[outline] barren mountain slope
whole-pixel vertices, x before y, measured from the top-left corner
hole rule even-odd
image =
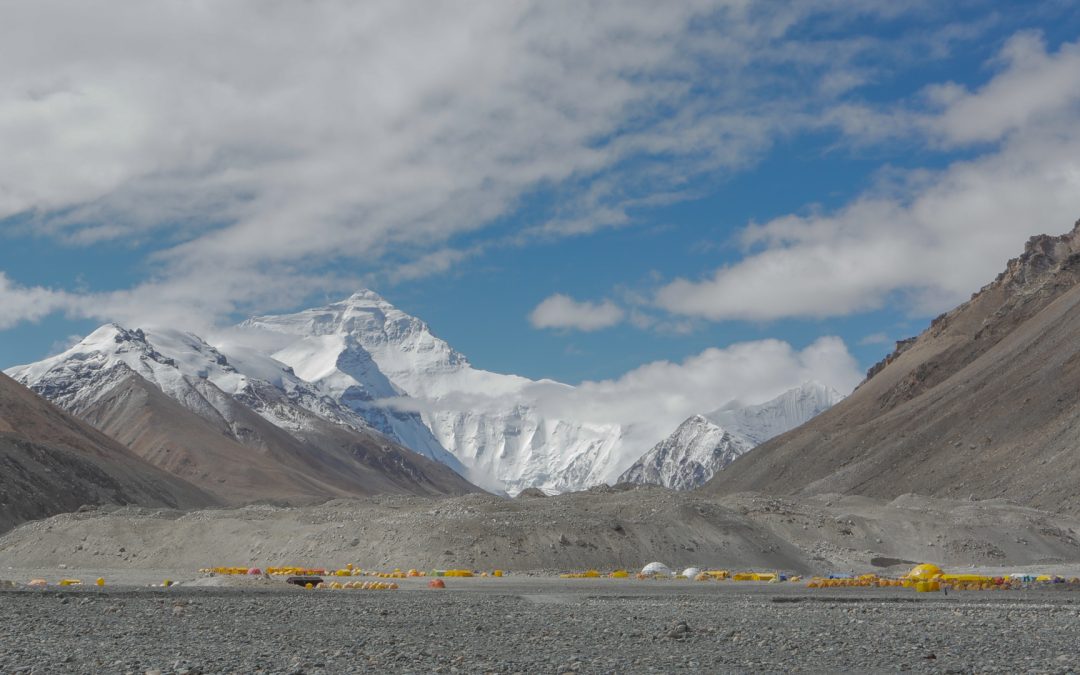
[[[130,447],[139,456],[206,489],[231,504],[270,499],[303,502],[382,493],[461,494],[477,489],[449,468],[403,449],[293,374],[281,363],[244,353],[238,365],[196,336],[182,331],[129,329],[108,323],[62,353],[31,365],[13,368],[9,372],[32,389]]]
[[[1023,255],[1009,262],[1007,270],[966,303],[937,319],[918,338],[897,344],[899,349],[869,372],[869,378],[850,397],[810,422],[764,444],[732,464],[703,489],[725,493],[752,490],[774,493],[840,492],[887,498],[910,492],[951,497],[1007,497],[1027,505],[1056,510],[1080,511],[1080,447],[1080,285],[1080,222],[1070,233],[1060,237],[1040,236],[1030,240]]]
[[[445,466],[401,448],[374,433],[338,427],[312,415],[293,436],[220,392],[209,382],[203,383],[204,395],[218,397],[217,406],[228,412],[228,417],[199,416],[185,408],[148,381],[131,372],[83,412],[82,417],[106,433],[124,443],[145,459],[214,493],[230,504],[268,499],[305,503],[335,497],[387,493],[426,494],[462,494],[477,489]]]
[[[216,500],[196,487],[141,460],[120,444],[56,407],[0,373],[0,532],[22,522],[76,509],[83,505],[108,503],[189,508],[214,504]]]

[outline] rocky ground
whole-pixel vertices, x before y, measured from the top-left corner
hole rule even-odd
[[[608,489],[519,500],[479,494],[447,499],[391,497],[336,501],[313,507],[258,506],[190,512],[104,508],[28,523],[0,537],[0,578],[5,567],[57,569],[60,564],[87,569],[196,569],[210,566],[271,565],[339,566],[350,562],[366,569],[451,568],[564,571],[624,568],[634,570],[655,559],[674,567],[782,570],[798,573],[881,571],[881,560],[926,561],[957,567],[1080,563],[1080,519],[1021,507],[1002,501],[955,501],[906,496],[887,502],[860,497],[820,496],[799,499],[743,494],[719,498],[658,488]]]
[[[556,673],[571,672],[875,672],[905,670],[921,672],[1073,672],[1080,667],[1080,593],[1055,590],[920,595],[905,589],[836,589],[817,591],[794,585],[503,578],[449,581],[447,591],[426,590],[416,583],[398,591],[307,591],[280,587],[139,589],[129,588],[0,591],[0,673],[185,673],[490,672]]]
[[[1024,572],[1080,576],[1079,520],[998,501],[949,501],[906,496],[887,502],[859,497],[774,498],[751,494],[712,497],[654,489],[604,489],[560,496],[507,499],[484,494],[452,498],[386,497],[293,508],[268,505],[186,512],[132,508],[91,509],[26,524],[0,537],[0,578],[19,582],[15,589],[0,590],[0,673],[297,672],[707,672],[1075,672],[1080,669],[1080,594],[1071,583],[1016,591],[918,594],[909,589],[808,589],[802,584],[584,579],[560,579],[551,573],[622,567],[633,571],[655,559],[671,566],[814,573],[875,571],[896,576],[916,562],[935,561],[951,571]],[[397,591],[307,591],[267,579],[199,575],[198,567],[293,565],[334,568],[350,562],[365,569],[462,568],[511,571],[507,578],[447,579],[447,590],[428,590],[425,579],[403,579]],[[106,587],[27,589],[29,579],[81,578],[88,584],[101,575]],[[167,590],[147,587],[166,579],[180,583]]]

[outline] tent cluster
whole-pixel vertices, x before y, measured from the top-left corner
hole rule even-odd
[[[1080,578],[1065,578],[1053,575],[1012,574],[1001,576],[995,576],[972,574],[946,574],[937,565],[925,563],[916,566],[905,575],[896,578],[882,577],[875,574],[868,574],[850,577],[814,577],[807,584],[807,588],[878,587],[896,587],[911,588],[918,592],[935,592],[951,590],[964,591],[1007,590],[1027,587],[1032,584],[1055,583],[1080,584]]]
[[[767,582],[802,581],[800,576],[789,577],[785,574],[774,572],[741,572],[733,573],[727,570],[705,570],[695,567],[690,567],[680,572],[672,571],[665,563],[653,562],[644,566],[634,577],[639,580],[660,580],[665,579],[707,581],[758,581]],[[626,569],[618,569],[608,573],[603,573],[595,569],[590,569],[583,572],[565,573],[559,576],[564,579],[579,579],[602,578],[624,579],[632,576]]]
[[[376,582],[372,581],[364,582],[342,582],[332,581],[332,582],[313,585],[313,587],[317,588],[333,590],[398,590],[398,584],[391,582]]]
[[[83,586],[82,580],[71,578],[63,578],[58,581],[56,585],[62,587]],[[27,582],[26,586],[30,588],[43,588],[49,586],[48,580],[40,578],[35,578]],[[18,586],[14,581],[0,581],[0,588],[14,588]],[[105,584],[105,578],[98,578],[93,584],[102,588]]]
[[[429,577],[504,577],[505,571],[498,569],[491,572],[463,569],[438,569],[424,571],[413,568],[405,571],[397,567],[391,572],[362,569],[350,563],[338,569],[321,567],[287,566],[273,566],[262,569],[258,567],[230,566],[220,566],[199,568],[200,573],[212,576],[247,576],[294,577],[370,577],[382,579],[399,579]]]
[[[667,566],[659,562],[653,562],[648,564],[635,576],[639,579],[690,579],[698,581],[754,581],[775,583],[789,581],[801,581],[801,576],[791,576],[778,572],[757,572],[753,571],[737,572],[732,572],[728,570],[710,569],[703,570],[696,567],[688,567],[680,573],[676,573]]]
[[[490,572],[467,569],[434,569],[427,571],[416,569],[403,570],[397,567],[392,571],[381,571],[359,568],[351,563],[338,569],[322,567],[307,567],[292,565],[277,567],[267,567],[265,571],[257,567],[232,567],[228,566],[206,567],[198,570],[206,576],[230,576],[283,578],[286,583],[294,584],[306,589],[352,590],[371,591],[397,590],[397,584],[392,582],[370,581],[366,582],[351,580],[356,577],[363,577],[388,580],[395,579],[410,579],[426,577],[502,577],[506,574],[500,568]],[[438,579],[438,585],[430,588],[445,588],[443,581]]]

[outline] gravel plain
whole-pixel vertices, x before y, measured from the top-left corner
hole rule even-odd
[[[800,584],[714,583],[508,578],[447,580],[447,590],[429,590],[418,580],[408,580],[399,591],[309,591],[270,583],[246,587],[121,587],[0,591],[0,673],[203,673],[476,672],[519,673],[752,672],[1075,672],[1080,666],[1080,593],[1052,589],[919,595],[907,589],[807,589]]]

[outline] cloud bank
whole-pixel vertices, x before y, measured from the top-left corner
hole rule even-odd
[[[454,246],[455,239],[484,230],[538,191],[553,191],[555,207],[517,223],[505,239],[515,245],[629,225],[632,207],[678,199],[693,179],[750,165],[777,140],[822,123],[822,111],[881,65],[913,50],[911,40],[948,44],[949,35],[930,32],[892,43],[860,36],[838,38],[838,29],[858,21],[890,20],[900,13],[932,13],[932,3],[837,2],[826,0],[753,4],[738,0],[693,0],[681,3],[501,0],[448,4],[401,0],[358,3],[334,0],[300,3],[242,0],[212,7],[183,0],[119,0],[93,6],[71,0],[38,0],[6,7],[0,33],[6,56],[0,63],[0,226],[10,235],[45,237],[70,247],[102,242],[150,247],[144,278],[131,287],[72,294],[71,311],[99,317],[121,310],[146,321],[184,314],[211,323],[232,312],[285,308],[306,291],[333,293],[358,286],[357,273],[392,279],[442,272],[476,252]],[[21,305],[8,321],[38,319],[41,313]]]
[[[576,388],[548,380],[526,384],[515,396],[548,419],[585,420],[590,424],[617,424],[624,430],[618,456],[609,458],[607,465],[611,480],[692,415],[710,412],[732,402],[748,405],[765,402],[808,381],[822,382],[845,394],[851,392],[864,376],[842,339],[827,335],[799,350],[785,341],[773,339],[739,343],[723,348],[709,348],[680,362],[658,361],[645,364],[613,379],[581,382]],[[412,400],[397,403],[419,411],[462,410],[497,412],[505,409],[506,399],[490,392],[478,391],[446,395],[436,400]]]
[[[888,181],[833,212],[786,216],[744,229],[741,238],[745,256],[700,279],[677,279],[657,289],[655,304],[671,313],[713,320],[763,320],[841,316],[879,308],[896,299],[913,314],[924,315],[948,309],[994,278],[1008,259],[1019,254],[1027,237],[1044,232],[1054,234],[1068,230],[1080,212],[1080,43],[1067,44],[1052,54],[1035,34],[1021,33],[1007,43],[996,61],[1002,69],[975,92],[950,83],[930,88],[939,111],[919,115],[917,127],[927,142],[960,145],[993,142],[997,145],[973,159],[958,161],[940,171],[893,172]],[[913,110],[897,110],[892,131],[912,133]]]

